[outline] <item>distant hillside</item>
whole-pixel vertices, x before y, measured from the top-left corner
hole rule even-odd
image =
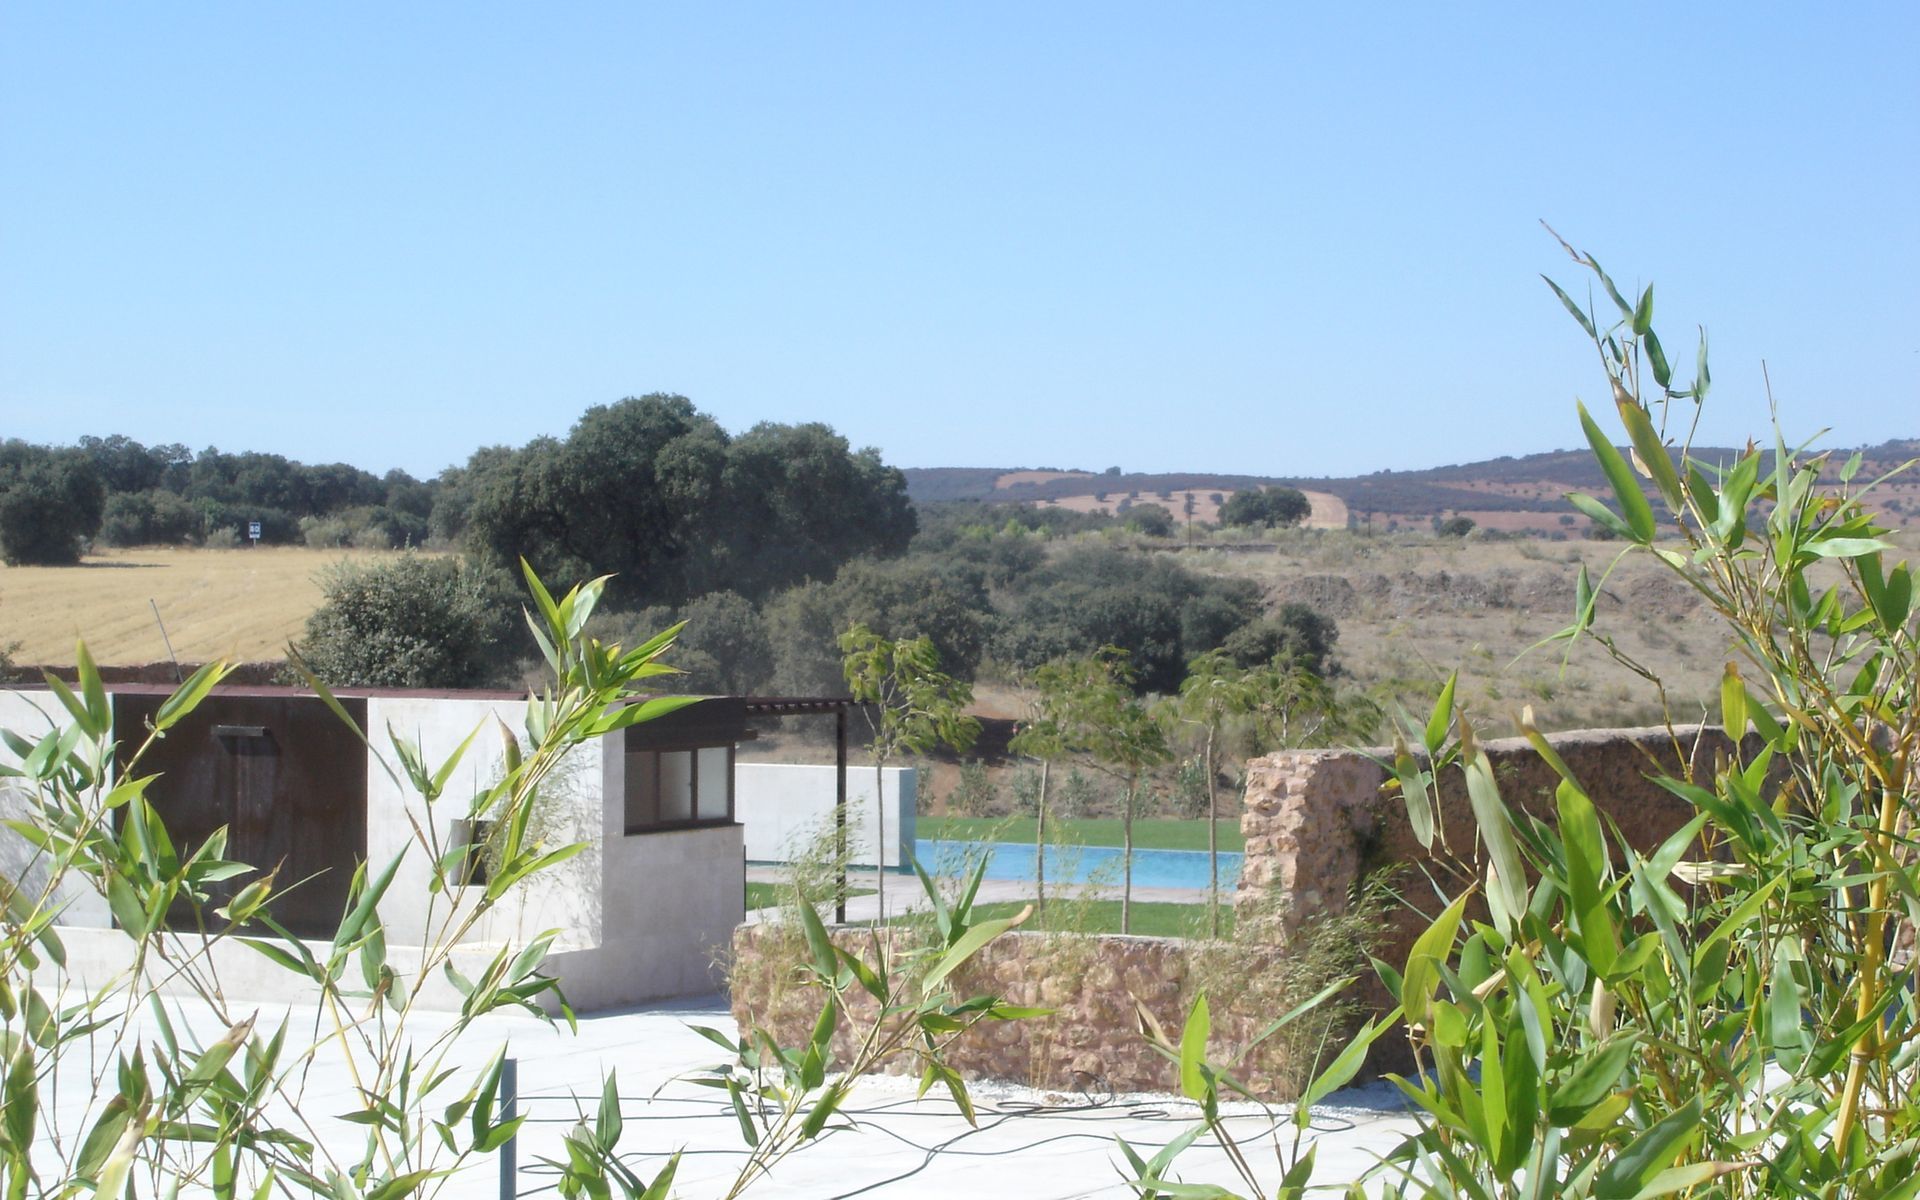
[[[997,468],[909,468],[904,471],[907,480],[909,496],[916,503],[924,503],[987,498],[993,494],[998,478],[1010,472]]]
[[[1607,483],[1588,450],[1555,451],[1410,471],[1382,471],[1356,478],[1261,476],[1196,472],[1157,474],[987,468],[905,469],[909,495],[917,503],[966,500],[999,503],[1057,504],[1082,510],[1117,510],[1132,503],[1161,501],[1189,494],[1211,496],[1264,485],[1284,485],[1338,499],[1354,523],[1423,523],[1442,516],[1465,515],[1492,529],[1547,531],[1585,522],[1571,516],[1564,494],[1577,490],[1607,496]],[[1920,477],[1902,476],[1881,490],[1877,507],[1896,523],[1920,523]],[[1861,479],[1872,479],[1920,455],[1920,439],[1898,439],[1862,449]],[[1695,447],[1696,461],[1732,461],[1742,452],[1737,448]],[[1853,451],[1837,449],[1829,459],[1835,471]],[[1197,519],[1209,519],[1213,505],[1206,504]]]

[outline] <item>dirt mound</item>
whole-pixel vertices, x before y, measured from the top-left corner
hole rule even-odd
[[[1608,586],[1608,594],[1620,600],[1627,615],[1637,620],[1673,621],[1693,616],[1701,611],[1706,602],[1688,585],[1672,575],[1649,574],[1632,578],[1621,584]]]
[[[1360,596],[1352,581],[1346,576],[1315,574],[1295,577],[1276,584],[1269,591],[1269,601],[1276,607],[1289,602],[1303,604],[1325,615],[1337,618],[1351,616],[1360,610]]]

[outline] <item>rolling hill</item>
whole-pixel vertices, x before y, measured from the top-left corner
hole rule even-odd
[[[1196,500],[1195,520],[1210,521],[1221,497],[1242,488],[1277,484],[1298,488],[1315,500],[1314,525],[1422,526],[1442,517],[1465,515],[1482,527],[1512,532],[1550,533],[1586,524],[1570,510],[1564,495],[1572,490],[1607,495],[1607,483],[1589,452],[1580,448],[1409,471],[1381,471],[1354,477],[1259,476],[1195,472],[1173,473],[1099,473],[1077,470],[1001,468],[909,468],[904,471],[910,496],[917,504],[950,501],[1058,505],[1084,511],[1116,511],[1130,503],[1161,503],[1179,515],[1188,495]],[[1920,476],[1903,476],[1881,485],[1875,507],[1896,525],[1920,524]],[[1872,479],[1920,456],[1920,439],[1898,439],[1860,449],[1859,479]],[[1743,452],[1735,448],[1694,448],[1696,460],[1731,462]],[[1852,452],[1843,450],[1829,456],[1829,473],[1836,473]]]

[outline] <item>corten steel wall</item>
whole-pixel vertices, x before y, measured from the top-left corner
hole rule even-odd
[[[311,696],[215,693],[149,747],[139,763],[140,773],[159,775],[146,793],[177,847],[197,846],[223,826],[227,830],[226,858],[273,872],[278,886],[267,911],[290,931],[304,937],[330,937],[344,910],[355,869],[368,857],[366,751],[354,732]],[[113,704],[114,736],[124,758],[140,748],[165,697],[156,693],[115,694]],[[257,876],[250,874],[211,887],[217,905]],[[168,916],[174,928],[193,929],[193,908],[182,901]],[[343,697],[339,702],[361,727],[365,728],[367,700]]]
[[[1365,883],[1383,880],[1399,898],[1387,908],[1373,955],[1396,967],[1403,965],[1414,940],[1445,905],[1430,878],[1453,897],[1470,884],[1477,837],[1462,774],[1454,768],[1441,775],[1439,821],[1451,849],[1426,850],[1413,833],[1402,797],[1383,788],[1391,774],[1375,761],[1391,759],[1390,749],[1366,751],[1298,751],[1278,753],[1250,761],[1242,827],[1247,848],[1236,901],[1241,919],[1267,922],[1274,945],[1283,951],[1309,932],[1315,918],[1347,912]],[[1692,819],[1696,809],[1651,780],[1659,773],[1701,782],[1710,779],[1715,761],[1732,749],[1729,739],[1715,727],[1678,726],[1672,735],[1664,728],[1577,731],[1548,738],[1586,789],[1600,812],[1637,851],[1649,852]],[[1505,801],[1551,825],[1558,824],[1553,794],[1560,778],[1523,738],[1483,742]],[[1383,1037],[1370,1064],[1377,1070],[1408,1066],[1402,1039]],[[1382,1013],[1394,1006],[1383,985],[1364,975],[1369,1007]],[[1484,920],[1484,904],[1469,913]]]

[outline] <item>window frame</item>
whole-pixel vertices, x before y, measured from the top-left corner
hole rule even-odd
[[[723,827],[737,825],[735,788],[737,743],[699,744],[690,742],[652,745],[637,749],[623,749],[622,794],[622,835],[629,837],[691,829]],[[663,756],[678,753],[688,754],[691,817],[635,823],[633,812],[636,759],[651,763],[653,808],[658,814],[661,795],[660,778]],[[701,751],[726,750],[725,782],[725,811],[723,816],[700,817],[702,795],[700,767]]]

